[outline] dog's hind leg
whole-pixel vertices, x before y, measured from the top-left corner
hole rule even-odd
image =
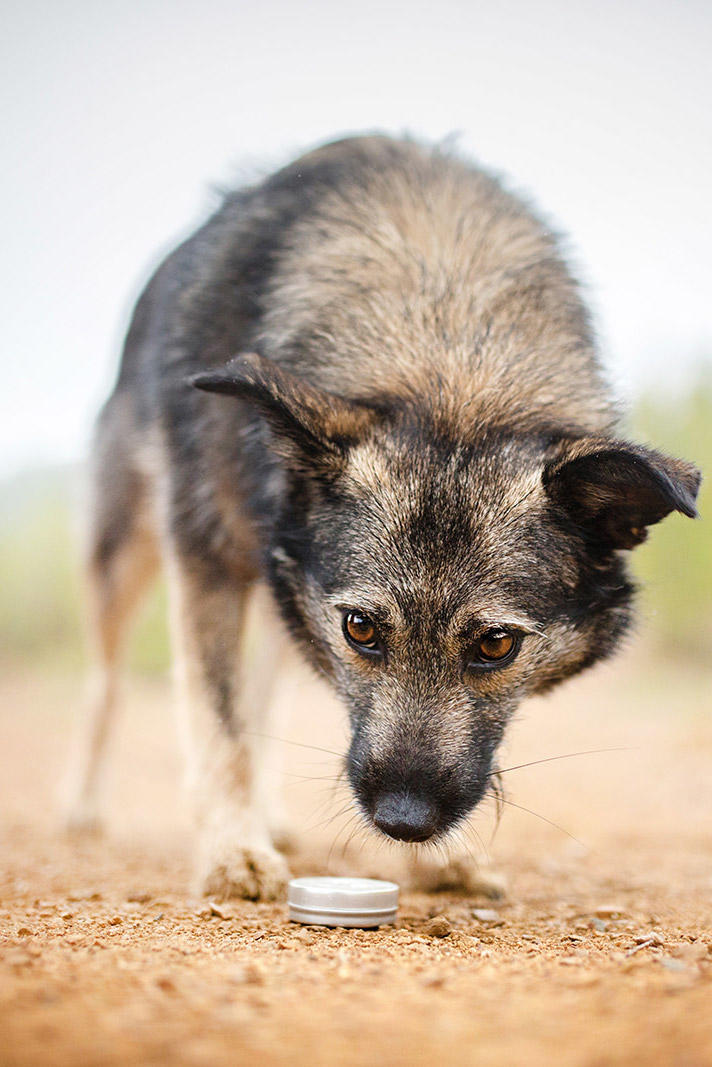
[[[91,662],[86,705],[65,790],[66,825],[70,830],[91,832],[100,829],[100,801],[109,739],[115,715],[122,655],[132,619],[145,591],[157,573],[160,561],[157,538],[150,510],[146,478],[132,465],[129,449],[132,438],[120,411],[108,407],[99,426],[95,462],[94,492],[86,570],[86,584]]]
[[[168,553],[168,573],[179,721],[186,761],[188,784],[193,797],[199,833],[198,891],[219,898],[275,899],[282,891],[289,873],[285,861],[272,845],[258,767],[262,746],[263,718],[276,665],[268,634],[252,634],[257,651],[246,638],[248,603],[253,591],[249,582],[232,577],[203,554],[183,554],[176,548]]]

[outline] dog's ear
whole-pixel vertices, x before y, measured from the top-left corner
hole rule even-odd
[[[348,447],[364,436],[381,413],[378,408],[364,401],[351,400],[320,389],[278,366],[274,361],[253,353],[237,356],[223,367],[193,376],[189,382],[198,389],[247,400],[264,416],[274,433],[281,452],[288,458],[318,462],[343,456]]]
[[[551,500],[605,549],[631,549],[646,539],[648,526],[657,523],[675,509],[688,517],[697,517],[695,502],[701,478],[700,473],[692,464],[665,456],[653,450],[619,441],[596,438],[584,438],[565,444],[558,457],[545,468],[543,479],[545,488]]]

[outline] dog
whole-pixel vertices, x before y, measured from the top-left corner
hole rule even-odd
[[[675,510],[693,518],[700,474],[692,465],[619,438],[620,414],[599,361],[587,309],[551,228],[496,178],[449,151],[373,134],[323,145],[249,188],[228,194],[215,214],[160,265],[135,307],[115,388],[100,416],[95,440],[88,577],[97,666],[71,817],[73,826],[93,826],[124,635],[140,596],[163,561],[167,575],[181,726],[199,829],[198,880],[203,891],[218,897],[276,898],[288,877],[286,861],[273,844],[257,738],[282,640],[292,641],[342,698],[350,721],[347,777],[361,813],[378,832],[403,843],[440,840],[471,813],[485,792],[507,724],[522,698],[545,691],[617,650],[631,622],[633,594],[623,555],[645,539],[647,528]],[[247,612],[262,618],[257,650],[241,657]]]

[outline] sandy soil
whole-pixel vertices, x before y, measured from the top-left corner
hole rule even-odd
[[[76,676],[6,669],[0,688],[0,1064],[13,1064],[347,1064],[712,1064],[712,725],[709,672],[653,663],[638,652],[522,710],[501,765],[505,766],[583,749],[622,748],[626,750],[557,761],[511,772],[506,778],[509,798],[560,825],[579,841],[526,812],[508,805],[493,841],[494,813],[486,807],[473,824],[509,885],[504,900],[466,894],[404,891],[397,925],[377,931],[348,931],[294,926],[286,921],[284,906],[237,902],[215,907],[190,895],[190,832],[179,789],[179,765],[165,684],[132,681],[117,743],[110,793],[109,834],[104,840],[72,844],[57,835],[55,797],[80,689]],[[330,789],[337,761],[325,754],[285,744],[286,768],[274,770],[275,786],[284,785],[298,847],[291,864],[297,873],[399,873],[401,853],[349,838],[345,820],[319,825],[344,804]],[[299,678],[284,686],[281,697],[298,711],[283,737],[340,750],[343,740],[340,712]]]

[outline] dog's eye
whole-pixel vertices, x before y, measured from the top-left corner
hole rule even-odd
[[[477,647],[479,654],[485,659],[490,661],[501,660],[507,657],[514,647],[514,639],[513,635],[502,631],[490,631],[483,636],[479,641]]]
[[[348,643],[358,651],[368,655],[381,655],[378,631],[376,625],[365,613],[355,610],[350,610],[344,613],[342,629]]]
[[[503,666],[515,657],[521,643],[520,635],[501,629],[491,629],[479,637],[469,652],[467,659],[467,668],[472,670],[487,669]]]

